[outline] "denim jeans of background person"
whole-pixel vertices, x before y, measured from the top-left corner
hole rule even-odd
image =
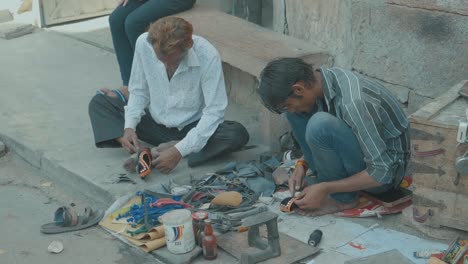
[[[361,190],[376,193],[382,193],[398,186],[406,172],[410,156],[409,122],[396,97],[380,84],[360,74],[338,68],[320,68],[314,71],[312,67],[300,59],[284,58],[270,62],[261,74],[259,93],[264,105],[272,111],[278,113],[285,112],[294,134],[304,155],[303,160],[299,161],[293,174],[288,182],[292,193],[304,187],[305,172],[309,167],[316,176],[316,182],[304,189],[295,203],[305,212],[312,215],[328,214],[353,207],[357,200],[357,192]]]
[[[161,18],[185,11],[193,7],[196,0],[125,0],[113,12],[109,18],[109,22],[112,39],[120,71],[123,86],[120,89],[112,90],[104,88],[100,92],[109,96],[116,97],[124,101],[128,100],[128,85],[130,77],[136,42],[138,37],[147,30],[150,24]]]
[[[138,150],[140,139],[161,148],[159,154],[153,161],[155,168],[164,173],[169,173],[177,166],[182,157],[188,157],[188,166],[197,166],[209,160],[240,149],[249,141],[249,135],[244,126],[237,122],[224,120],[225,111],[228,103],[220,55],[211,43],[201,37],[193,35],[193,28],[190,23],[181,18],[171,16],[160,19],[151,25],[148,32],[141,34],[137,41],[129,86],[129,100],[126,106],[121,100],[100,94],[95,95],[89,105],[89,113],[94,134],[96,147],[123,147],[132,154]]]

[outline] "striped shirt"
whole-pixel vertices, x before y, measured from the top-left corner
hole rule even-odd
[[[337,68],[327,68],[323,67],[319,70],[322,75],[322,84],[325,100],[328,107],[328,111],[351,127],[358,140],[363,152],[368,174],[381,184],[399,184],[405,172],[410,156],[410,142],[409,123],[407,117],[395,96],[381,84],[357,73]]]

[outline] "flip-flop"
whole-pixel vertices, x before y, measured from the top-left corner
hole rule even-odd
[[[285,213],[290,213],[294,211],[294,210],[299,207],[295,204],[295,201],[298,199],[295,197],[290,197],[283,199],[280,204],[280,211],[281,211]]]
[[[52,234],[61,233],[79,230],[87,228],[97,224],[104,216],[104,212],[100,210],[94,212],[90,207],[86,207],[82,215],[78,215],[74,209],[69,207],[64,206],[57,209],[54,214],[54,222],[42,225],[40,231],[45,234]]]
[[[148,175],[151,173],[151,168],[152,156],[151,152],[149,148],[143,148],[143,149],[139,151],[137,155],[138,161],[137,165],[136,166],[136,170],[139,174],[142,179],[143,179]]]
[[[110,90],[116,94],[118,99],[119,99],[126,105],[128,101],[126,99],[123,93],[118,89],[117,89]],[[108,96],[105,93],[100,90],[99,90],[95,93],[99,94],[103,94],[101,95]]]

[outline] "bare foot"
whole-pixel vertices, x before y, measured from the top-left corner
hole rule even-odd
[[[306,210],[297,209],[294,211],[301,215],[306,216],[319,216],[323,215],[336,213],[344,210],[349,209],[356,207],[358,203],[358,199],[357,199],[351,203],[346,204],[342,203],[339,203],[329,197],[323,200],[320,209],[308,211]]]
[[[107,88],[101,88],[100,91],[105,95],[109,97],[116,98],[119,96],[112,90]],[[119,89],[120,91],[124,96],[127,101],[128,101],[129,94],[128,90],[128,86],[124,86]]]

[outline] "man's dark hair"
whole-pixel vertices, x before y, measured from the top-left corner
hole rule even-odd
[[[299,81],[303,81],[307,83],[311,83],[315,81],[313,74],[313,67],[299,58],[280,58],[272,61],[262,70],[260,77],[260,83],[257,91],[265,107],[271,111],[277,113],[282,113],[281,109],[279,109],[279,105],[288,99],[293,93],[292,86]]]

